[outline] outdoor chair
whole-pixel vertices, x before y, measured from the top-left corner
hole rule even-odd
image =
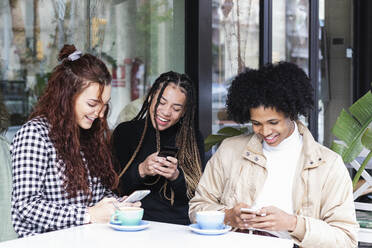
[[[18,237],[14,230],[11,219],[11,200],[12,182],[11,167],[11,163],[9,147],[9,143],[4,137],[0,135],[0,202],[1,216],[2,216],[0,224],[0,242],[8,240],[15,239]]]

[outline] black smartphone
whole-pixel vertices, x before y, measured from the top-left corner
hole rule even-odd
[[[168,146],[162,146],[159,151],[158,156],[162,157],[166,157],[169,156],[177,158],[176,157],[179,149],[178,147]]]

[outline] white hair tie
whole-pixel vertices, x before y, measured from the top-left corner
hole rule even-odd
[[[70,61],[74,61],[80,58],[82,53],[82,52],[77,50],[75,51],[68,56],[68,60]]]

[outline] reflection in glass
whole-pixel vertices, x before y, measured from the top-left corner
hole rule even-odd
[[[309,45],[309,0],[275,0],[273,3],[272,37],[273,35],[272,48],[272,61],[277,62],[282,60],[294,63],[298,65],[308,73]]]
[[[320,33],[319,37],[320,41],[319,64],[320,66],[319,73],[318,104],[319,109],[318,116],[318,142],[324,145],[325,137],[325,110],[329,104],[330,98],[329,74],[328,63],[328,51],[327,38],[327,34],[326,30],[324,26],[325,18],[324,7],[325,9],[325,4],[324,0],[319,0],[319,23]]]
[[[296,64],[304,70],[308,75],[309,71],[309,0],[276,0],[272,2],[273,6],[272,25],[272,62],[285,61],[291,62]],[[300,120],[307,125],[307,118],[300,116]]]
[[[109,118],[109,125],[113,128],[123,107],[132,101],[142,97],[155,78],[162,72],[173,70],[184,73],[184,1],[176,0],[59,0],[44,1],[10,0],[0,2],[0,84],[5,104],[10,115],[11,125],[20,125],[24,123],[34,104],[42,92],[47,82],[49,74],[58,62],[56,58],[63,44],[73,44],[79,49],[99,56],[107,65],[113,76],[111,104],[111,110]]]
[[[232,79],[236,75],[247,67],[254,68],[258,68],[259,44],[259,0],[247,0],[243,1],[235,0],[212,0],[212,54],[213,58],[212,67],[212,132],[215,133],[224,126],[229,125],[237,125],[228,119],[225,109],[227,90]]]
[[[309,58],[309,0],[275,0],[273,3],[273,40],[272,44],[273,48],[272,57],[273,62],[283,60],[295,63],[305,70],[308,74]],[[320,44],[319,59],[319,66],[318,74],[319,88],[317,88],[319,101],[318,102],[318,142],[323,144],[324,138],[324,110],[329,101],[328,73],[327,54],[326,31],[324,28],[324,0],[319,0],[319,22],[320,26],[319,33]]]

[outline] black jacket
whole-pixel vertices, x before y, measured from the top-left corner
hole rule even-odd
[[[173,207],[170,201],[164,197],[162,187],[166,179],[162,176],[156,184],[150,185],[147,184],[155,181],[157,177],[147,176],[141,179],[138,169],[138,165],[145,160],[148,156],[156,151],[156,132],[150,120],[148,120],[148,128],[141,147],[135,159],[120,180],[119,191],[119,195],[128,195],[136,190],[143,189],[150,189],[152,192],[141,201],[144,212],[144,219],[148,220],[179,224],[189,224],[190,222],[188,215],[188,204],[189,200],[186,194],[186,187],[184,175],[181,169],[177,179],[173,181],[168,181],[168,185],[172,188],[175,194]],[[126,122],[121,123],[115,130],[113,134],[113,139],[114,155],[117,161],[116,169],[119,174],[122,169],[127,163],[134,152],[140,140],[144,127],[145,119]],[[160,142],[161,146],[175,146],[175,140],[179,127],[179,123],[165,130],[160,132]],[[197,132],[196,137],[199,151],[202,163],[202,171],[205,165],[204,160],[204,145],[203,138],[200,132]],[[167,196],[170,197],[170,191],[168,186]]]

